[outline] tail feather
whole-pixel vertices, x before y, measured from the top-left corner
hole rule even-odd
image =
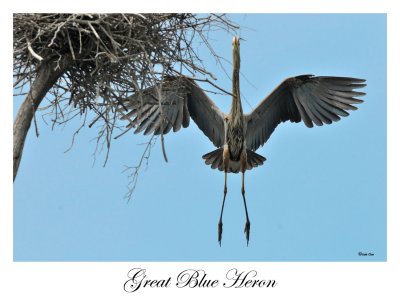
[[[211,167],[214,169],[220,166],[221,164],[222,166],[222,162],[220,158],[218,157],[220,156],[214,156],[214,158],[211,164]]]
[[[247,150],[247,169],[249,170],[255,167],[262,165],[266,159],[266,158],[248,149]]]
[[[217,149],[202,156],[202,157],[207,165],[211,165],[211,168],[214,169],[218,168],[218,170],[223,171],[223,147]],[[251,170],[254,166],[255,167],[262,165],[266,158],[248,149],[247,150],[247,170]],[[239,162],[235,162],[231,161],[228,167],[228,172],[238,173],[240,170],[240,166]]]
[[[211,168],[214,169],[218,167],[218,168],[221,172],[223,170],[222,166],[223,158],[223,148],[219,148],[202,156],[203,160],[204,158],[207,165],[211,165]]]

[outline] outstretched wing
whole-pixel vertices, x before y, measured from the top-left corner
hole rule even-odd
[[[139,133],[143,131],[145,135],[152,134],[160,135],[160,133],[167,134],[170,130],[177,131],[182,127],[187,127],[189,124],[189,113],[187,107],[187,89],[182,80],[176,79],[164,81],[161,86],[154,86],[137,93],[127,98],[124,103],[125,107],[129,113],[122,113],[121,119],[126,119],[130,121],[127,127],[135,128],[135,133]]]
[[[145,135],[154,133],[156,135],[169,133],[172,128],[175,133],[182,127],[188,127],[191,117],[207,137],[218,147],[222,146],[224,141],[224,115],[212,101],[207,96],[199,86],[192,80],[185,77],[174,77],[163,81],[161,85],[148,88],[141,93],[137,93],[127,98],[124,104],[129,113],[123,113],[121,118],[129,120],[129,127],[135,128],[135,133],[139,133],[143,131]]]
[[[187,79],[188,83],[189,90],[188,97],[188,109],[191,117],[203,132],[213,143],[217,147],[221,147],[224,143],[225,138],[224,123],[225,115],[197,84],[192,80]]]
[[[269,138],[279,123],[287,121],[296,122],[303,120],[307,127],[313,127],[313,123],[319,126],[340,120],[340,116],[344,117],[349,115],[348,110],[355,110],[358,108],[351,104],[363,103],[361,100],[354,97],[366,95],[363,92],[353,91],[366,86],[365,80],[356,78],[323,76],[315,77],[312,75],[303,75],[286,79],[249,114],[244,116],[247,123],[246,141],[248,149],[255,150],[264,144]]]

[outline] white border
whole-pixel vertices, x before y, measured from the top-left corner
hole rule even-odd
[[[2,144],[1,151],[1,187],[7,187],[0,200],[0,294],[2,300],[65,300],[113,300],[128,299],[151,300],[158,298],[180,300],[186,299],[223,298],[285,300],[378,300],[399,300],[400,292],[396,285],[400,275],[399,261],[400,257],[399,180],[399,121],[398,114],[400,110],[398,89],[400,81],[399,70],[400,13],[395,1],[340,0],[332,1],[323,0],[263,1],[245,1],[238,3],[231,1],[197,1],[192,3],[188,1],[118,1],[113,0],[105,2],[95,1],[78,2],[66,1],[49,4],[44,1],[15,1],[15,3],[1,3],[9,6],[1,9],[1,38],[3,45],[0,49],[2,65],[1,73],[3,98],[0,122]],[[222,12],[260,12],[327,13],[338,12],[388,13],[388,261],[384,263],[13,263],[12,252],[12,193],[11,134],[12,110],[11,101],[11,70],[12,12],[52,12],[56,11],[77,12],[118,12],[122,10],[129,12],[161,12],[182,11],[205,12],[209,11]],[[233,267],[244,270],[256,269],[259,273],[260,278],[275,279],[279,282],[275,289],[225,289],[221,287],[213,289],[176,289],[173,284],[167,289],[146,289],[130,294],[124,293],[123,288],[128,270],[135,267],[145,267],[152,278],[162,278],[168,276],[175,276],[182,270],[189,268],[205,269],[210,277],[221,279],[226,271]]]

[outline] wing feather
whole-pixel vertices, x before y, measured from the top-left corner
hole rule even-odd
[[[169,133],[172,128],[174,132],[189,126],[190,116],[206,136],[218,147],[222,146],[224,142],[224,120],[225,116],[214,103],[194,81],[185,77],[170,77],[163,81],[161,86],[154,86],[147,89],[141,93],[137,93],[127,98],[124,104],[129,111],[126,113],[121,112],[122,116],[121,119],[127,119],[131,122],[126,126],[135,128],[135,134],[144,131],[145,136],[152,133],[156,135]],[[161,100],[157,99],[161,93]]]
[[[194,81],[188,79],[188,84],[190,91],[188,94],[188,110],[191,117],[197,125],[203,132],[213,143],[217,147],[221,147],[224,143],[225,138],[224,125],[224,121],[225,115],[205,93]]]
[[[189,122],[187,119],[183,125],[184,104],[187,100],[188,89],[184,84],[184,79],[175,77],[164,80],[161,85],[154,86],[144,90],[142,93],[137,93],[127,98],[124,104],[129,113],[123,113],[121,118],[131,120],[127,127],[135,127],[135,133],[143,132],[146,135],[153,133],[157,135],[162,133],[167,134],[173,128],[174,131],[179,130],[182,126],[187,127]],[[157,99],[161,94],[161,100]]]
[[[286,79],[253,110],[250,114],[245,115],[246,127],[246,141],[247,147],[254,151],[265,143],[279,124],[286,121],[297,122],[303,121],[307,127],[312,127],[316,125],[330,124],[334,121],[340,121],[340,116],[345,117],[350,114],[346,111],[358,109],[353,104],[358,104],[364,101],[355,97],[365,96],[365,92],[355,91],[354,90],[366,87],[365,80],[356,78],[324,76],[316,77],[312,75],[302,75],[295,77]]]
[[[182,125],[183,121],[184,108],[183,102],[179,105],[181,106],[178,111],[176,117],[176,118],[173,124],[173,131],[175,132],[179,131]]]
[[[136,134],[144,130],[145,129],[147,130],[152,123],[154,123],[155,119],[158,117],[159,111],[158,113],[159,108],[155,106],[153,106],[151,110],[148,110],[151,112],[148,112],[146,119],[140,122],[134,133]],[[146,131],[145,132],[145,134],[148,134]]]

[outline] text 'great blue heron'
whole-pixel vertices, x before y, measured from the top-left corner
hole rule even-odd
[[[240,95],[239,80],[240,58],[240,45],[238,37],[233,37],[232,103],[229,114],[224,114],[195,82],[194,80],[183,76],[167,78],[163,81],[161,91],[156,87],[149,88],[128,98],[125,106],[130,111],[121,118],[130,119],[129,127],[136,127],[135,134],[144,130],[144,134],[167,134],[172,128],[175,133],[182,127],[188,127],[191,118],[218,149],[204,155],[205,163],[224,172],[224,192],[218,227],[218,240],[221,245],[222,233],[222,219],[227,189],[227,172],[242,173],[242,187],[241,191],[246,215],[245,234],[248,245],[250,234],[250,222],[246,203],[244,177],[246,171],[263,164],[266,158],[254,152],[265,143],[279,124],[286,121],[297,122],[303,121],[307,127],[311,127],[315,124],[319,126],[340,120],[340,116],[344,117],[350,114],[346,111],[358,109],[352,104],[362,103],[362,100],[355,98],[366,94],[354,90],[366,86],[363,79],[344,77],[302,75],[286,79],[249,114],[243,114]]]

